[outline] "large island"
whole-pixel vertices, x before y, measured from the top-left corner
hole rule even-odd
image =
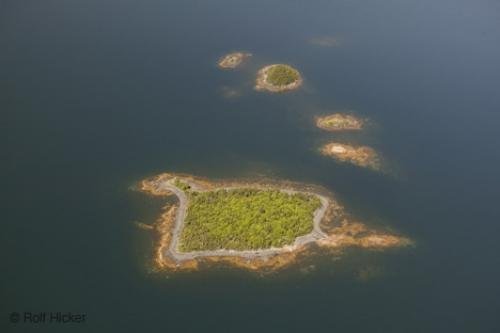
[[[285,267],[294,262],[312,246],[338,250],[347,246],[356,246],[379,249],[410,244],[408,239],[370,229],[360,223],[354,222],[344,213],[343,209],[326,190],[317,187],[288,182],[266,181],[245,182],[241,181],[212,181],[188,175],[166,173],[141,182],[141,189],[148,193],[159,196],[176,196],[178,203],[166,208],[155,228],[160,236],[154,260],[158,268],[172,270],[192,270],[200,268],[200,264],[224,263],[251,270],[270,270]]]

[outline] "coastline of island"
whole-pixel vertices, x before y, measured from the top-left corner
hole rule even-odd
[[[373,249],[381,249],[408,245],[412,243],[406,238],[370,229],[363,224],[354,221],[346,215],[343,209],[328,191],[308,185],[289,182],[266,181],[262,182],[224,181],[215,182],[189,175],[165,173],[158,176],[141,181],[141,191],[157,196],[168,196],[173,195],[177,197],[178,203],[170,207],[166,207],[155,228],[159,237],[154,259],[156,268],[163,270],[176,271],[194,270],[199,269],[201,264],[225,264],[253,271],[273,270],[286,267],[293,263],[313,246],[337,251],[347,247],[354,246]],[[310,233],[298,235],[292,243],[277,247],[238,250],[230,249],[216,249],[186,252],[181,251],[179,247],[190,203],[186,192],[186,188],[195,193],[204,193],[220,190],[254,189],[260,191],[277,190],[284,193],[316,196],[322,204],[314,212]]]
[[[359,167],[367,168],[376,171],[380,171],[382,167],[381,157],[373,148],[366,146],[357,146],[336,142],[331,142],[320,147],[320,153],[325,156],[330,157],[340,162],[346,163],[350,163]]]
[[[315,122],[317,127],[323,130],[330,131],[354,131],[363,129],[365,125],[365,121],[349,114],[341,113],[336,113],[328,115],[315,117]]]
[[[234,69],[238,67],[248,58],[252,56],[252,54],[247,52],[234,52],[226,55],[220,58],[217,64],[218,64],[219,68],[224,69]]]
[[[276,93],[290,91],[298,89],[303,84],[303,80],[299,72],[294,68],[288,65],[282,64],[274,64],[263,67],[257,73],[256,83],[254,88],[258,91],[266,91]]]

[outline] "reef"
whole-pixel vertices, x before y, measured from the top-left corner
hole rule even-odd
[[[323,47],[335,47],[340,45],[338,38],[331,36],[318,36],[320,37],[315,37],[310,39],[309,41],[311,44]]]
[[[374,149],[366,146],[353,146],[334,142],[324,145],[320,150],[321,154],[331,157],[341,162],[347,162],[356,165],[356,166],[369,168],[375,170],[380,170],[381,166],[381,160],[379,156]]]
[[[319,117],[316,118],[316,126],[321,129],[329,131],[359,130],[363,129],[364,121],[351,115],[343,114],[339,113],[335,113],[335,114]]]
[[[223,69],[234,69],[241,65],[245,59],[246,59],[252,55],[251,53],[241,52],[236,52],[225,55],[218,61],[218,66]]]

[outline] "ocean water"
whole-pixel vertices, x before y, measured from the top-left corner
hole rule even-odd
[[[0,297],[1,332],[315,332],[500,332],[499,186],[500,182],[500,2],[492,0],[352,1],[288,1],[66,0],[24,1],[4,0],[0,2],[0,83],[2,206]],[[137,228],[134,222],[152,223],[160,213],[161,202],[131,190],[138,180],[165,171],[189,173],[216,178],[267,176],[322,185],[334,192],[352,215],[368,224],[396,231],[414,240],[417,247],[379,252],[351,249],[339,257],[314,256],[301,266],[267,277],[222,267],[194,273],[174,275],[152,273],[150,263],[154,238],[146,231]],[[382,174],[335,162],[317,154],[318,146],[331,140],[370,145],[383,154],[389,173]],[[306,81],[301,91],[276,95],[254,92],[255,71],[262,65],[278,62],[291,64],[302,72]],[[314,128],[314,116],[337,110],[350,110],[372,123],[363,133],[331,134]],[[11,313],[69,312],[87,315],[84,323],[11,323]],[[249,62],[236,71],[220,71],[215,64],[220,56],[236,49],[253,53]],[[339,42],[333,47],[314,45],[310,39],[330,36]],[[238,97],[224,97],[227,90],[236,90]]]

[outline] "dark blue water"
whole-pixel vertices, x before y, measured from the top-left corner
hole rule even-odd
[[[391,1],[257,1],[5,0],[0,2],[0,107],[2,198],[0,329],[9,332],[200,332],[500,332],[499,310],[500,158],[500,2],[493,0]],[[218,178],[263,175],[320,184],[334,191],[354,216],[375,226],[390,228],[415,240],[416,248],[376,253],[350,249],[340,260],[322,256],[310,259],[302,268],[264,277],[225,268],[172,276],[150,273],[153,237],[134,225],[136,220],[151,224],[160,212],[158,203],[128,189],[137,181],[165,170]],[[374,146],[384,155],[391,171],[388,176],[337,163],[317,155],[319,145],[333,139]],[[305,76],[305,87],[296,93],[277,95],[257,93],[252,88],[254,73],[262,64],[284,62],[296,66]],[[370,118],[374,125],[362,134],[334,135],[314,129],[313,116],[342,108]],[[9,324],[10,312],[44,312],[58,311],[88,314],[85,324]],[[221,54],[242,49],[255,54],[246,66],[235,72],[221,71],[214,65]],[[309,38],[332,35],[340,40],[337,47],[326,48],[308,43]],[[220,91],[226,86],[237,90],[242,96],[228,100]]]

